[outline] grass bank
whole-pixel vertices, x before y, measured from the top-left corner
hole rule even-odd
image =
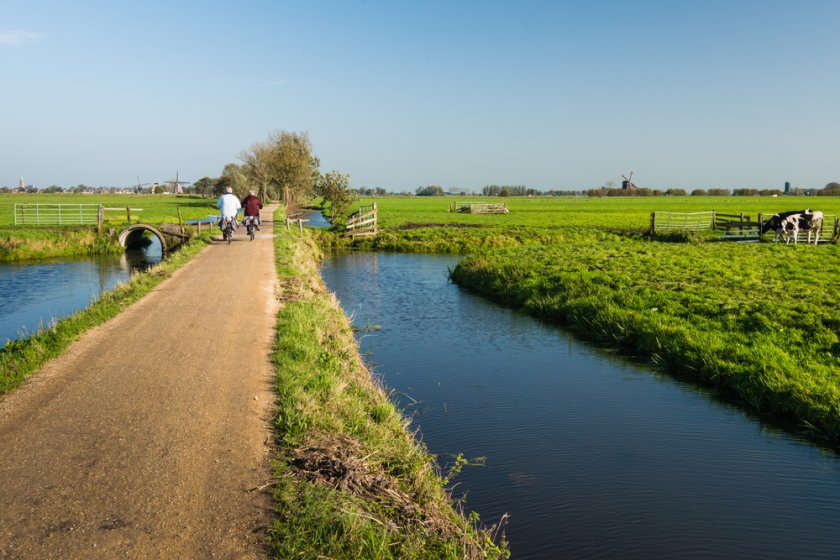
[[[276,240],[277,269],[281,284],[275,360],[280,408],[275,421],[279,444],[279,458],[276,464],[276,506],[278,519],[271,525],[271,546],[276,557],[286,559],[340,558],[391,559],[462,559],[507,557],[506,545],[494,540],[494,534],[480,527],[476,516],[464,517],[453,505],[434,460],[412,434],[409,425],[362,363],[349,321],[322,283],[316,264],[317,250],[311,236],[281,231]]]
[[[143,273],[132,276],[129,281],[118,285],[115,289],[108,292],[87,308],[61,320],[49,328],[38,332],[26,339],[10,341],[0,350],[0,395],[5,394],[21,384],[27,377],[49,360],[59,355],[85,331],[105,322],[142,297],[203,249],[209,241],[209,235],[194,239],[177,252],[171,254],[162,262]]]
[[[769,244],[706,243],[662,243],[626,240],[618,242],[578,243],[504,249],[466,258],[453,272],[454,281],[490,299],[566,326],[586,338],[622,349],[656,366],[718,387],[736,396],[757,412],[791,417],[815,428],[836,444],[840,440],[840,317],[836,311],[840,305],[833,272],[840,267],[840,248],[836,245],[798,247]]]
[[[124,248],[119,244],[117,240],[107,235],[98,234],[96,230],[91,228],[5,228],[0,230],[0,262],[16,262],[61,257],[73,257],[100,254],[116,254],[124,252]]]

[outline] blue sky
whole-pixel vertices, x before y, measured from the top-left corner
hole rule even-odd
[[[632,169],[637,184],[654,188],[781,188],[785,181],[807,188],[840,180],[840,1],[732,0],[424,1],[257,1],[224,2],[7,0],[0,5],[0,108],[0,185],[15,186],[21,174],[29,184],[120,186],[171,179],[178,170],[186,181],[216,175],[250,146],[278,130],[308,132],[323,171],[349,172],[353,186],[380,187],[399,192],[431,184],[479,190],[487,184],[525,185],[540,189],[585,189],[620,180]]]

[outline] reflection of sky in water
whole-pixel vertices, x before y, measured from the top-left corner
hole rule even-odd
[[[143,251],[129,255],[107,256],[61,261],[40,262],[35,264],[0,264],[0,345],[11,339],[25,337],[35,332],[42,326],[47,327],[52,321],[62,318],[86,307],[103,293],[114,288],[118,282],[126,281],[134,269],[141,269],[160,261],[160,244],[155,238],[153,243]]]
[[[561,330],[486,302],[447,282],[447,271],[458,259],[440,256],[354,253],[327,260],[322,268],[325,279],[359,329],[373,324],[382,328],[360,333],[362,351],[420,430],[425,444],[444,461],[456,453],[487,458],[487,467],[467,469],[458,477],[458,492],[467,492],[467,510],[474,509],[491,524],[506,512],[512,514],[507,533],[512,543],[513,558],[709,558],[840,558],[840,461],[833,453],[821,451],[708,396],[705,392],[583,345]]]
[[[324,216],[321,211],[317,210],[313,211],[302,217],[309,221],[304,223],[308,226],[323,228],[327,228],[331,226],[331,224]]]

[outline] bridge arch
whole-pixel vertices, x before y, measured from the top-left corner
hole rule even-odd
[[[142,240],[146,232],[150,232],[158,238],[161,244],[162,249],[165,254],[168,249],[167,243],[165,237],[161,231],[154,227],[146,224],[135,224],[122,231],[119,236],[119,243],[128,249],[142,247]]]

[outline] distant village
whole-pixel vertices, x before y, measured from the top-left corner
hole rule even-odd
[[[42,188],[26,184],[23,177],[20,177],[17,187],[0,186],[0,193],[25,194],[51,193],[88,194],[185,194],[195,192],[195,188],[189,186],[190,182],[182,181],[177,176],[174,180],[161,183],[140,183],[127,187],[97,187],[81,184],[67,188],[57,185],[52,185]]]

